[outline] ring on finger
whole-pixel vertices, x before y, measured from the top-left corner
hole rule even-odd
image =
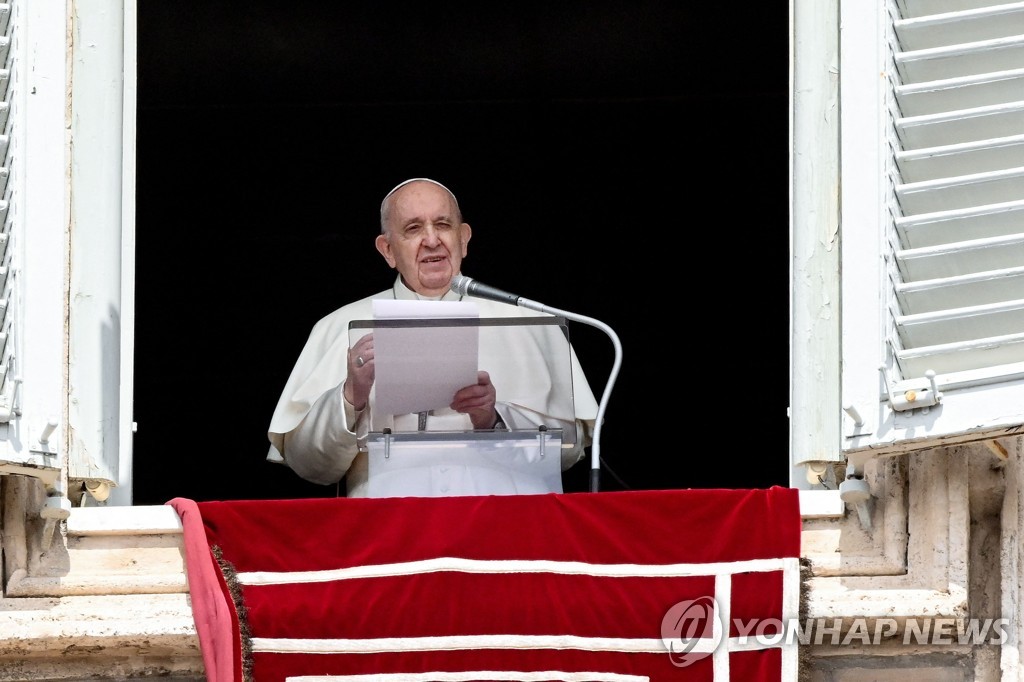
[[[359,357],[358,355],[355,362],[358,367],[360,367],[364,366],[365,362],[364,358],[360,355]]]

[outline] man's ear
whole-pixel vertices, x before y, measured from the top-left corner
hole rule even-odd
[[[386,235],[381,234],[376,237],[375,244],[377,249],[387,262],[391,268],[396,268],[396,262],[391,250],[391,246]]]
[[[468,253],[467,245],[471,237],[472,229],[468,223],[462,223],[462,228],[461,232],[462,234],[461,239],[462,257],[465,258]]]

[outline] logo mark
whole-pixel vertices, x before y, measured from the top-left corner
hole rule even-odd
[[[701,659],[708,657],[719,645],[723,637],[724,630],[721,624],[716,600],[708,595],[696,599],[680,601],[671,607],[664,616],[661,625],[662,640],[669,653],[671,663],[677,667],[686,667]]]

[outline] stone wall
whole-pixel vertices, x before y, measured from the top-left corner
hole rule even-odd
[[[834,500],[831,514],[805,511],[802,553],[808,566],[804,617],[822,625],[800,649],[804,679],[816,682],[919,681],[1018,680],[1021,668],[1017,638],[1021,566],[1018,532],[1024,514],[1018,489],[1021,476],[1021,442],[1016,439],[961,445],[869,461],[865,474],[873,496],[866,518]],[[188,597],[180,521],[171,507],[75,507],[46,543],[45,493],[37,478],[0,475],[0,545],[3,551],[3,592],[0,596],[0,682],[158,677],[170,680],[204,680],[203,667]],[[973,620],[1006,618],[1004,638],[996,632],[958,644],[957,638]],[[943,628],[948,637],[920,636],[921,627]]]

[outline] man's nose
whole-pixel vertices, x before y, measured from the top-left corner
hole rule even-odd
[[[439,233],[431,223],[426,226],[424,237],[424,242],[429,246],[436,246],[439,242]]]

